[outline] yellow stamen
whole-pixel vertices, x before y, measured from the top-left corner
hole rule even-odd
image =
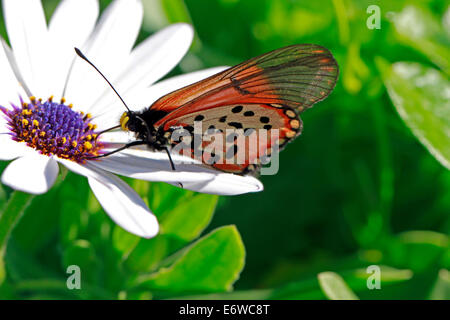
[[[22,125],[24,126],[28,126],[29,122],[27,119],[22,119]]]
[[[39,127],[39,121],[35,119],[34,121],[33,119],[33,125],[37,127],[38,125]]]
[[[41,131],[39,135],[42,137],[45,137],[46,133],[45,131]]]
[[[84,145],[85,149],[89,150],[93,148],[92,144],[90,142],[86,141],[85,143],[84,141]]]
[[[75,141],[74,140],[71,144],[74,148],[77,147],[77,142]]]

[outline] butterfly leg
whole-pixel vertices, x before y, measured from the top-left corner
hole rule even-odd
[[[121,151],[125,149],[129,148],[133,146],[147,144],[145,141],[134,141],[124,145],[124,146],[102,155],[92,157],[88,157],[85,159],[93,159],[102,158],[113,154]]]
[[[172,170],[175,171],[176,171],[176,169],[171,156],[169,149],[166,146],[164,149],[166,152],[168,156]],[[177,183],[180,188],[183,188],[183,184],[179,182]]]

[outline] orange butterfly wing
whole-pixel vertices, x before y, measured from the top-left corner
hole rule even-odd
[[[299,113],[327,97],[334,88],[338,75],[338,66],[333,56],[326,48],[311,44],[301,44],[279,49],[249,60],[203,80],[173,92],[157,100],[149,109],[167,113],[164,117],[155,123],[155,127],[167,131],[180,126],[192,129],[199,116],[207,128],[212,126],[223,133],[223,151],[222,162],[209,164],[216,168],[227,172],[242,173],[254,171],[259,165],[259,159],[264,155],[268,154],[275,143],[282,147],[301,133],[302,125]],[[237,160],[237,147],[225,143],[227,138],[224,132],[228,129],[254,129],[279,130],[279,142],[269,140],[252,151],[248,150],[243,162],[231,164],[226,162],[230,158]],[[204,163],[213,155],[207,152],[208,142],[203,141],[201,146]],[[194,157],[195,147],[193,147],[190,156]]]
[[[327,97],[334,87],[338,76],[338,66],[333,56],[326,48],[312,44],[301,44],[278,49],[249,60],[217,74],[164,96],[155,102],[150,108],[154,110],[169,112],[169,114],[154,125],[158,126],[182,115],[223,105],[229,105],[243,103],[259,103],[287,105],[300,112]]]

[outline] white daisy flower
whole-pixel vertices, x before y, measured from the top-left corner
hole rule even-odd
[[[127,150],[101,159],[89,160],[93,156],[105,153],[130,139],[126,133],[118,132],[99,135],[101,131],[117,125],[123,108],[102,78],[88,65],[76,56],[73,47],[80,47],[83,51],[111,81],[128,102],[138,110],[150,104],[164,94],[218,72],[223,68],[209,69],[173,78],[151,86],[177,64],[189,48],[193,35],[192,27],[185,24],[177,24],[167,27],[133,48],[142,21],[143,11],[141,2],[137,0],[115,0],[105,11],[97,22],[99,8],[97,0],[62,0],[47,25],[40,0],[3,0],[3,11],[11,48],[1,38],[0,60],[0,160],[13,160],[2,173],[2,182],[14,189],[34,194],[44,193],[51,188],[59,173],[59,165],[88,178],[90,186],[102,206],[115,222],[127,231],[143,237],[154,237],[158,232],[157,220],[139,196],[123,181],[109,172],[144,180],[169,182],[175,185],[182,183],[185,188],[206,193],[223,194],[237,194],[262,190],[262,185],[257,179],[221,173],[194,165],[184,164],[172,171],[166,154],[137,150]]]

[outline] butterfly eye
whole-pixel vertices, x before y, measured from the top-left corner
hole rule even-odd
[[[128,131],[128,127],[129,117],[128,112],[124,112],[121,117],[120,120],[120,125],[122,129],[122,130],[127,131]]]

